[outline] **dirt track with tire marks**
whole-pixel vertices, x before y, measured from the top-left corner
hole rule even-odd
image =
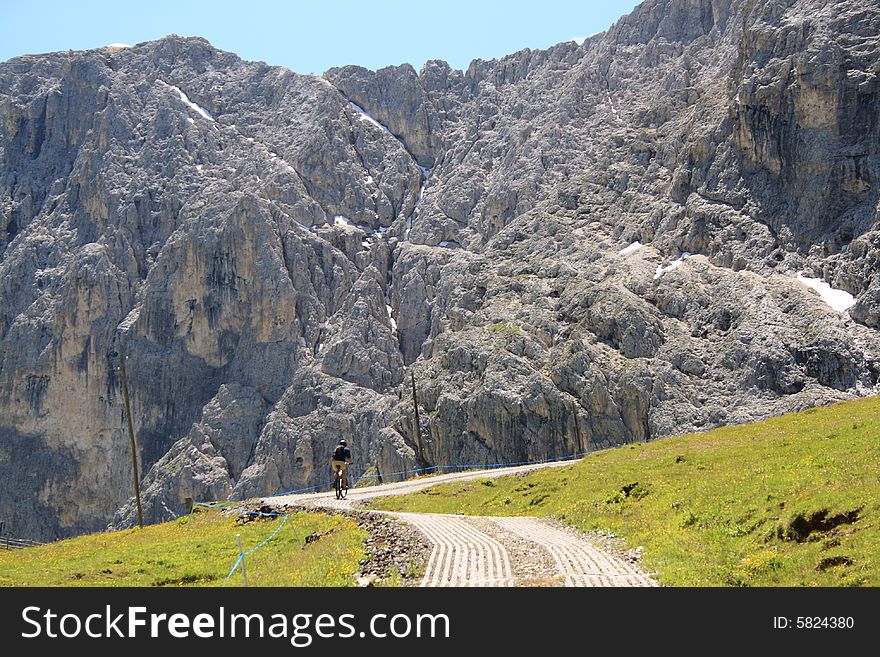
[[[551,522],[535,517],[484,517],[457,515],[388,512],[419,530],[433,546],[421,585],[432,587],[452,586],[457,587],[563,586],[576,587],[601,586],[657,586],[656,582],[636,565],[600,547],[578,532],[556,526]],[[536,465],[519,468],[450,474],[417,480],[351,490],[347,499],[337,501],[333,493],[317,493],[266,498],[263,503],[278,506],[306,506],[344,511],[354,508],[354,503],[382,496],[404,494],[443,482],[497,476],[535,470]],[[545,464],[549,467],[561,464]]]

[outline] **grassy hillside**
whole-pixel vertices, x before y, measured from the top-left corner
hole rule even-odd
[[[0,586],[221,586],[238,556],[236,534],[240,534],[245,552],[266,540],[282,522],[281,518],[264,519],[237,525],[237,517],[223,516],[219,511],[200,509],[196,513],[171,522],[118,532],[87,535],[40,547],[0,552]],[[352,520],[339,516],[299,513],[293,515],[273,539],[245,560],[250,586],[349,586],[363,554],[362,547],[366,534]],[[242,586],[240,569],[229,580],[226,586]],[[321,534],[316,540],[304,540],[314,533]]]
[[[594,453],[572,466],[521,476],[437,486],[405,497],[386,498],[375,505],[382,509],[486,515],[532,515],[556,517],[584,530],[607,529],[625,539],[629,547],[644,546],[644,566],[667,585],[754,585],[821,586],[880,585],[880,397],[872,397],[772,419],[764,422],[714,430]]]

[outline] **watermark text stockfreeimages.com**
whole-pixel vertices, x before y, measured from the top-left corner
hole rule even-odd
[[[74,613],[59,614],[48,608],[28,606],[21,611],[25,627],[21,634],[22,638],[145,638],[262,638],[287,639],[294,647],[307,647],[317,638],[331,639],[372,638],[450,638],[450,620],[446,614],[373,614],[361,621],[355,614],[345,613],[338,614],[230,613],[222,606],[212,613],[185,614],[150,613],[144,606],[130,606],[119,612],[107,604],[102,612],[85,615]]]

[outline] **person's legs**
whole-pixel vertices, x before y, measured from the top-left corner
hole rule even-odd
[[[345,480],[345,475],[344,462],[334,460],[331,462],[332,476],[333,481],[330,487],[335,487],[335,482],[338,471],[342,470],[343,474],[343,480]]]
[[[348,488],[347,468],[347,464],[343,462],[341,466],[342,467],[343,479],[343,483],[346,488]]]

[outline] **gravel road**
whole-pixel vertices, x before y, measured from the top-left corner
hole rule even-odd
[[[383,512],[406,523],[420,532],[432,546],[420,586],[571,586],[657,586],[656,582],[625,554],[610,547],[607,541],[594,541],[587,535],[559,525],[552,521],[535,517],[499,517]],[[333,492],[290,495],[263,498],[261,504],[277,508],[302,507],[352,512],[362,502],[384,496],[408,494],[439,483],[516,474],[569,464],[565,462],[550,463],[447,474],[351,490],[345,500],[336,500]]]

